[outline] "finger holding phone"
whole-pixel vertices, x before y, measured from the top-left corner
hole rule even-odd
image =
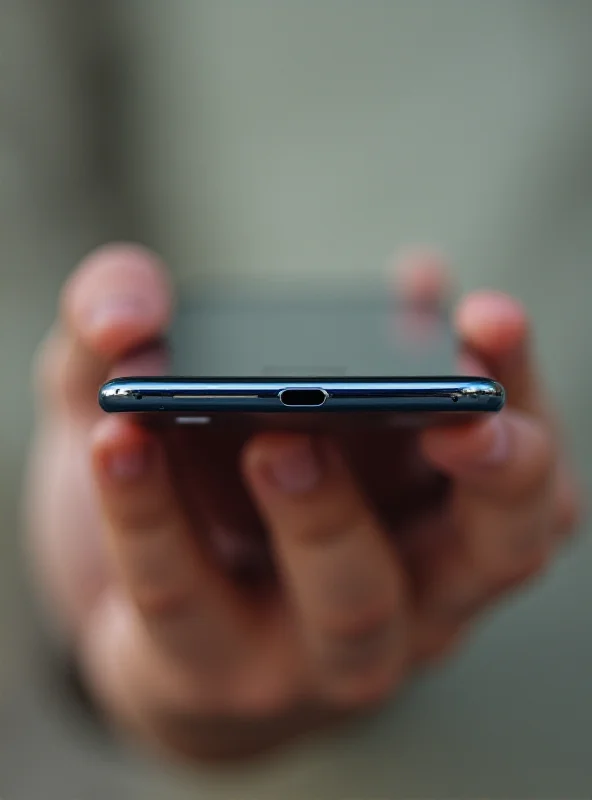
[[[90,256],[64,290],[61,318],[41,356],[39,367],[44,406],[30,482],[31,529],[39,570],[56,614],[73,642],[86,683],[108,717],[139,739],[194,758],[238,755],[272,746],[295,734],[385,700],[413,670],[454,649],[477,614],[505,592],[542,573],[578,514],[576,490],[533,358],[526,315],[517,301],[489,291],[464,298],[456,313],[456,328],[479,381],[449,374],[388,382],[375,368],[360,387],[349,375],[234,375],[220,407],[220,377],[182,391],[173,384],[170,399],[138,412],[103,414],[96,401],[98,388],[113,377],[154,378],[166,371],[167,356],[160,343],[169,325],[172,303],[167,275],[152,255],[138,248],[113,246]],[[409,256],[403,270],[408,291],[417,299],[441,291],[443,269],[431,255]],[[320,407],[295,409],[282,402],[282,391],[296,389],[323,391]],[[246,377],[257,377],[256,398],[237,394]],[[179,424],[179,420],[204,418],[208,424]],[[304,366],[297,352],[286,363]]]

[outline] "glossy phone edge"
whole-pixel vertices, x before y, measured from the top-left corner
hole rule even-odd
[[[108,413],[152,413],[156,412],[183,413],[211,413],[215,412],[240,413],[315,413],[384,411],[389,412],[495,412],[501,410],[505,401],[504,388],[496,381],[481,377],[411,377],[337,380],[333,378],[233,378],[185,378],[167,377],[130,377],[111,380],[101,387],[98,400],[101,408]],[[326,397],[322,405],[304,406],[288,406],[281,403],[280,394],[288,389],[313,389],[322,391]]]

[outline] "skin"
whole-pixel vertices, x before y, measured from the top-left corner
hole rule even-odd
[[[527,316],[517,300],[496,292],[477,292],[462,299],[455,323],[464,345],[464,369],[497,378],[507,388],[507,407],[499,414],[477,422],[424,431],[420,436],[396,432],[335,438],[282,432],[245,436],[196,430],[149,431],[125,415],[105,416],[97,406],[97,388],[110,376],[161,372],[167,356],[155,343],[165,334],[172,312],[172,293],[165,268],[152,253],[131,245],[111,245],[91,254],[72,276],[62,293],[58,320],[41,349],[35,371],[40,407],[26,493],[31,555],[42,598],[53,623],[74,649],[89,687],[115,730],[174,756],[211,760],[246,756],[385,701],[411,674],[454,649],[483,611],[501,597],[543,573],[578,519],[578,498],[557,425],[535,365]],[[450,286],[445,267],[434,254],[407,253],[399,267],[398,289],[415,298],[436,302]]]

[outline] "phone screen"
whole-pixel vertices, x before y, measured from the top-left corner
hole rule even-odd
[[[171,375],[239,378],[274,377],[322,377],[349,378],[415,376],[444,376],[457,374],[456,360],[457,345],[448,316],[441,308],[387,302],[383,299],[343,300],[317,298],[222,302],[218,300],[194,302],[186,301],[181,305],[171,336],[173,358]]]

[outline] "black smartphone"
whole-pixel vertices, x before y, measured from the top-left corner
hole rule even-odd
[[[459,420],[468,416],[499,411],[504,403],[504,387],[487,377],[458,375],[458,347],[447,315],[441,307],[388,301],[383,298],[356,299],[300,298],[285,299],[184,301],[171,334],[171,375],[142,377],[126,376],[108,382],[100,389],[99,402],[104,411],[140,414],[145,421],[181,425],[301,428],[340,428],[388,426],[417,426]]]

